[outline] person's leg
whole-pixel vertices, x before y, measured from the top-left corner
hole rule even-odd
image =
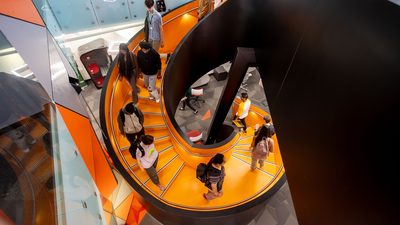
[[[246,133],[247,126],[246,125],[245,118],[239,120],[242,122],[242,123],[244,127],[243,128],[244,133]]]
[[[148,82],[148,87],[149,91],[157,90],[156,89],[156,83],[157,75],[151,75],[150,77],[149,75]]]
[[[158,40],[152,40],[152,48],[158,52],[159,52],[160,46],[160,41]]]
[[[257,160],[258,162],[257,158],[256,158],[252,156],[251,161],[251,170],[255,170],[256,168]]]
[[[180,110],[185,110],[186,104],[186,98],[185,100],[181,100],[182,104],[182,108],[181,106]]]
[[[153,75],[149,77],[149,84],[148,89],[150,93],[150,96],[154,98],[156,101],[159,100],[159,96],[158,91],[156,87],[156,83],[157,77],[156,75]]]
[[[136,85],[136,78],[133,74],[132,77],[131,76],[130,82],[132,90],[132,102],[135,104],[137,104],[138,100],[138,89]]]
[[[209,191],[205,194],[203,194],[204,198],[208,200],[212,200],[218,197],[218,196],[214,194],[211,190],[207,190]]]
[[[259,159],[258,161],[261,169],[262,167],[263,169],[265,159]]]
[[[131,144],[135,143],[136,138],[136,134],[130,134],[126,133],[126,136],[128,140],[130,143]]]
[[[193,110],[195,114],[198,112],[191,104],[190,102],[190,98],[187,98],[185,101],[188,107]]]
[[[160,185],[159,179],[157,175],[157,173],[154,167],[152,166],[144,170],[146,171],[146,172],[149,176],[151,180],[154,184],[158,186],[159,185]]]
[[[143,75],[144,79],[144,84],[145,88],[148,88],[149,86],[149,75],[144,75],[146,74]]]

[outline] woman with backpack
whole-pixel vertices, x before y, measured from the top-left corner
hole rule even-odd
[[[131,102],[127,104],[126,103],[125,107],[120,110],[118,117],[118,122],[119,128],[121,133],[125,135],[130,143],[132,149],[133,146],[135,150],[141,136],[145,135],[145,133],[143,125],[144,121],[144,117],[143,114],[139,108],[137,108],[133,102]]]
[[[206,176],[206,180],[205,184],[208,189],[208,193],[204,193],[203,196],[206,200],[211,200],[222,196],[223,194],[222,187],[224,180],[225,174],[225,170],[224,166],[225,162],[225,159],[223,154],[218,153],[213,157],[210,160],[207,165]]]
[[[157,173],[156,168],[158,161],[158,155],[159,155],[154,145],[154,137],[150,135],[145,135],[141,137],[141,142],[137,148],[141,151],[136,151],[136,158],[139,166],[141,170],[145,170],[154,184],[157,185],[160,190],[164,192],[165,188],[162,184],[161,186]]]
[[[274,142],[272,138],[272,129],[260,129],[260,130],[254,139],[251,145],[252,151],[252,153],[251,158],[252,156],[251,170],[255,170],[257,165],[258,162],[259,164],[261,169],[264,165],[264,162],[268,156],[270,152],[274,152]]]

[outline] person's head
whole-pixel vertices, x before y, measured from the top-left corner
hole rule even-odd
[[[271,121],[271,117],[269,115],[266,115],[265,117],[264,115],[264,119],[266,123],[270,123]]]
[[[140,47],[143,52],[146,53],[150,51],[151,47],[150,43],[149,43],[145,41],[141,41],[139,44]]]
[[[130,114],[134,113],[134,107],[135,107],[133,103],[134,102],[128,102],[130,103],[126,104],[124,108],[125,112],[129,113]]]
[[[153,144],[154,140],[154,137],[150,135],[142,135],[144,136],[140,136],[142,137],[140,138],[143,144],[145,145],[149,145]]]
[[[221,166],[225,163],[225,159],[223,154],[218,153],[213,157],[211,158],[208,164],[210,166],[212,164],[217,165],[221,165]]]
[[[149,12],[152,12],[154,4],[154,0],[145,0],[144,4],[145,4],[146,7]]]
[[[248,94],[244,92],[245,93],[241,93],[241,99],[243,102],[247,100],[248,98]]]
[[[129,51],[128,45],[124,43],[120,43],[119,48],[119,53],[126,55]]]

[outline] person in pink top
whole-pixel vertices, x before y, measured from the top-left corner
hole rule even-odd
[[[154,137],[150,135],[145,135],[141,137],[141,142],[137,148],[141,151],[136,151],[136,157],[138,164],[141,169],[141,170],[145,170],[148,175],[153,183],[158,186],[158,187],[161,191],[165,191],[165,186],[161,185],[157,174],[156,168],[158,160],[158,155],[159,155],[154,145]]]

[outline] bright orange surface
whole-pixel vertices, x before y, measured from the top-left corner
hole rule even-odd
[[[155,197],[166,204],[180,208],[203,211],[208,210],[218,210],[235,207],[256,198],[270,189],[279,179],[283,175],[284,171],[278,143],[275,134],[275,153],[269,156],[263,168],[250,172],[250,146],[254,133],[254,127],[258,122],[259,126],[264,122],[262,117],[268,113],[252,105],[250,109],[248,120],[249,127],[246,134],[239,133],[227,143],[212,149],[204,149],[192,147],[186,142],[172,126],[170,119],[166,114],[163,101],[156,103],[148,100],[148,94],[142,85],[142,81],[137,82],[141,89],[138,106],[145,114],[145,128],[146,134],[150,134],[156,137],[156,148],[160,153],[157,167],[158,175],[161,183],[168,188],[163,193],[150,181],[148,175],[137,166],[136,162],[125,149],[130,145],[119,132],[116,116],[120,108],[131,100],[129,83],[125,80],[117,81],[117,68],[113,69],[107,90],[106,101],[109,105],[103,110],[106,110],[107,130],[112,144],[120,161],[138,184]],[[208,202],[203,199],[202,194],[207,190],[202,183],[195,178],[195,168],[199,162],[207,162],[214,153],[223,152],[227,159],[225,167],[227,175],[224,185],[224,197]],[[192,11],[187,15],[179,17],[164,25],[166,41],[166,45],[161,51],[170,53],[196,22],[192,16],[196,14]],[[130,46],[132,50],[143,36],[139,35]],[[170,12],[167,17],[172,18],[183,12]],[[192,3],[185,7],[198,7]],[[169,20],[164,17],[164,23]],[[168,135],[170,138],[160,138]],[[160,87],[159,80],[156,85]]]
[[[0,13],[6,15],[22,20],[37,24],[37,25],[44,26],[44,24],[32,1],[28,0],[1,0],[0,3]]]
[[[96,184],[103,196],[111,196],[112,193],[117,186],[116,180],[104,155],[101,147],[91,126],[90,122],[87,118],[80,115],[62,106],[58,105],[56,106],[60,112],[71,135],[89,171],[96,182]]]
[[[57,104],[57,107],[60,112],[67,127],[87,167],[93,178],[96,177],[94,164],[93,155],[91,136],[90,131],[92,128],[88,118],[82,116],[62,106]]]
[[[131,193],[115,210],[115,215],[120,218],[124,220],[127,218],[130,210],[133,198],[134,198],[133,193]]]

